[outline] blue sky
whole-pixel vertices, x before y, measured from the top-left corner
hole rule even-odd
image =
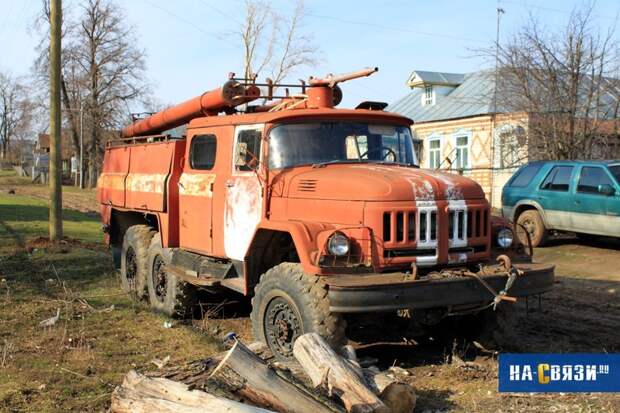
[[[378,65],[381,71],[370,78],[344,83],[344,106],[353,106],[363,100],[393,101],[408,92],[404,82],[413,69],[453,72],[467,72],[489,67],[489,63],[476,56],[474,49],[490,45],[495,41],[497,3],[507,12],[502,16],[501,32],[505,35],[517,29],[531,12],[551,30],[563,27],[572,8],[581,5],[583,1],[525,1],[521,0],[421,1],[404,0],[372,1],[348,1],[306,0],[305,32],[312,33],[323,53],[319,66],[295,73],[291,80],[329,73],[340,73]],[[118,2],[125,10],[128,24],[135,26],[139,44],[147,53],[147,75],[157,100],[166,103],[179,102],[221,85],[230,71],[242,72],[240,41],[231,33],[243,18],[243,0],[128,0]],[[0,70],[9,71],[15,75],[28,75],[34,58],[38,35],[32,29],[34,16],[42,0],[0,0]],[[618,0],[599,0],[595,5],[595,23],[604,28],[613,26],[620,7]],[[272,0],[282,14],[292,14],[293,1]],[[75,7],[79,0],[64,0],[67,5]]]

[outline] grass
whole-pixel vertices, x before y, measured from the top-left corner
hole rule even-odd
[[[220,350],[218,343],[211,337],[196,330],[177,325],[170,329],[163,328],[164,317],[151,313],[145,305],[134,303],[121,293],[116,273],[113,269],[109,252],[100,242],[101,234],[99,220],[91,215],[69,210],[63,210],[65,235],[76,240],[61,248],[36,248],[29,253],[24,247],[37,238],[46,236],[48,212],[45,201],[33,197],[7,194],[3,191],[0,195],[0,411],[65,412],[104,411],[109,407],[110,393],[131,368],[152,368],[150,360],[171,355],[171,362],[194,360]],[[49,330],[40,329],[39,322],[54,315],[60,309],[60,321]],[[12,174],[1,171],[0,183],[12,185],[22,182]]]
[[[221,350],[217,336],[233,329],[245,340],[249,340],[247,317],[219,319],[208,317],[193,322],[192,326],[176,324],[171,330],[163,328],[164,317],[152,313],[145,305],[134,303],[121,293],[109,252],[101,243],[100,223],[95,214],[63,210],[65,235],[79,241],[59,248],[47,248],[35,238],[47,235],[46,187],[31,184],[28,179],[17,178],[13,172],[0,171],[0,412],[104,412],[109,406],[111,392],[131,368],[153,369],[150,360],[171,355],[171,365],[199,359]],[[527,315],[522,311],[517,324],[519,335],[518,345],[523,351],[540,352],[618,352],[620,342],[616,331],[620,321],[618,302],[620,280],[617,244],[583,246],[567,239],[536,251],[536,258],[558,264],[558,284],[546,299],[543,309]],[[367,355],[382,359],[387,365],[400,364],[411,372],[419,396],[416,412],[479,411],[583,411],[618,411],[620,397],[612,394],[520,395],[501,395],[497,393],[497,366],[495,360],[479,360],[481,369],[472,371],[444,363],[442,350],[434,348],[428,353],[421,347],[403,352],[395,347],[385,348],[378,345],[379,351]],[[66,187],[62,202],[93,212],[97,207],[93,190],[83,191]],[[44,330],[38,326],[39,322],[54,315],[57,309],[61,310],[60,320],[52,329]],[[24,247],[39,246],[29,252]],[[7,189],[14,189],[15,194],[8,194]]]

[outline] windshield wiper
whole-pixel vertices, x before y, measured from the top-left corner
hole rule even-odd
[[[334,160],[316,163],[312,164],[312,168],[318,168],[323,167],[327,165],[333,164],[346,163],[346,164],[351,163],[359,163],[363,161],[357,160]]]

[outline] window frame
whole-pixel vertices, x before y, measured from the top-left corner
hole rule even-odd
[[[434,92],[433,85],[425,85],[424,90],[424,105],[433,105],[434,103]]]
[[[575,190],[576,193],[584,195],[607,196],[606,194],[598,192],[598,185],[602,185],[600,184],[597,185],[597,191],[593,192],[579,190],[581,180],[583,173],[585,169],[599,169],[602,173],[609,181],[608,185],[614,186],[614,182],[613,178],[609,176],[607,172],[605,167],[600,166],[588,165],[583,165],[580,169]]]
[[[455,161],[452,169],[470,169],[470,154],[471,134],[454,134]],[[465,150],[467,155],[465,165],[458,166],[458,160],[462,160],[462,154],[460,158],[459,155],[459,150],[463,154]],[[458,142],[459,138],[465,138],[468,142],[464,145],[459,145]]]
[[[250,174],[254,175],[261,167],[263,161],[262,157],[264,152],[263,143],[265,135],[265,124],[248,124],[246,125],[240,125],[235,127],[231,161],[232,175],[245,175]],[[255,170],[244,170],[238,169],[236,163],[237,151],[237,147],[239,143],[239,137],[243,131],[255,131],[260,133],[259,146],[259,153],[257,157],[259,162]]]
[[[573,175],[575,170],[576,169],[574,165],[553,165],[544,177],[537,188],[540,190],[558,192],[567,193],[571,193],[571,183],[573,179]],[[554,170],[558,169],[560,168],[570,168],[571,171],[569,176],[568,183],[568,187],[566,190],[560,189],[545,188],[543,187],[548,177],[552,174]],[[555,180],[555,175],[554,178]]]
[[[216,161],[217,157],[217,136],[211,132],[207,134],[198,134],[193,136],[190,143],[189,154],[189,165],[192,170],[202,170],[207,171],[212,170],[215,166]],[[211,164],[209,168],[203,167],[196,167],[194,163],[194,156],[193,158],[194,150],[194,146],[197,141],[202,138],[213,139],[215,145],[213,153],[213,159]]]
[[[427,139],[428,145],[428,165],[429,169],[438,169],[441,165],[441,160],[442,140],[440,136],[434,136]],[[433,162],[433,153],[437,153],[437,164],[434,168],[432,164]],[[432,148],[432,143],[438,142],[438,148]]]

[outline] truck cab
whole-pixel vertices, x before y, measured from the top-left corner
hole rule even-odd
[[[528,262],[513,266],[509,256],[518,249],[510,223],[494,219],[480,185],[464,177],[418,167],[410,130],[411,119],[383,111],[371,103],[352,109],[334,109],[334,87],[330,83],[311,86],[306,97],[290,99],[269,107],[248,108],[245,113],[194,117],[188,121],[185,136],[177,139],[165,134],[126,137],[107,146],[98,192],[106,237],[116,257],[125,289],[138,299],[147,297],[154,309],[176,316],[188,314],[199,289],[227,288],[252,298],[252,322],[255,338],[266,342],[279,358],[290,358],[294,339],[305,332],[318,332],[336,347],[346,340],[346,318],[358,314],[396,313],[401,310],[432,311],[444,317],[465,311],[480,312],[516,297],[545,293],[553,285],[553,267]],[[132,132],[144,128],[144,124],[133,124]],[[499,264],[493,260],[502,253]]]

